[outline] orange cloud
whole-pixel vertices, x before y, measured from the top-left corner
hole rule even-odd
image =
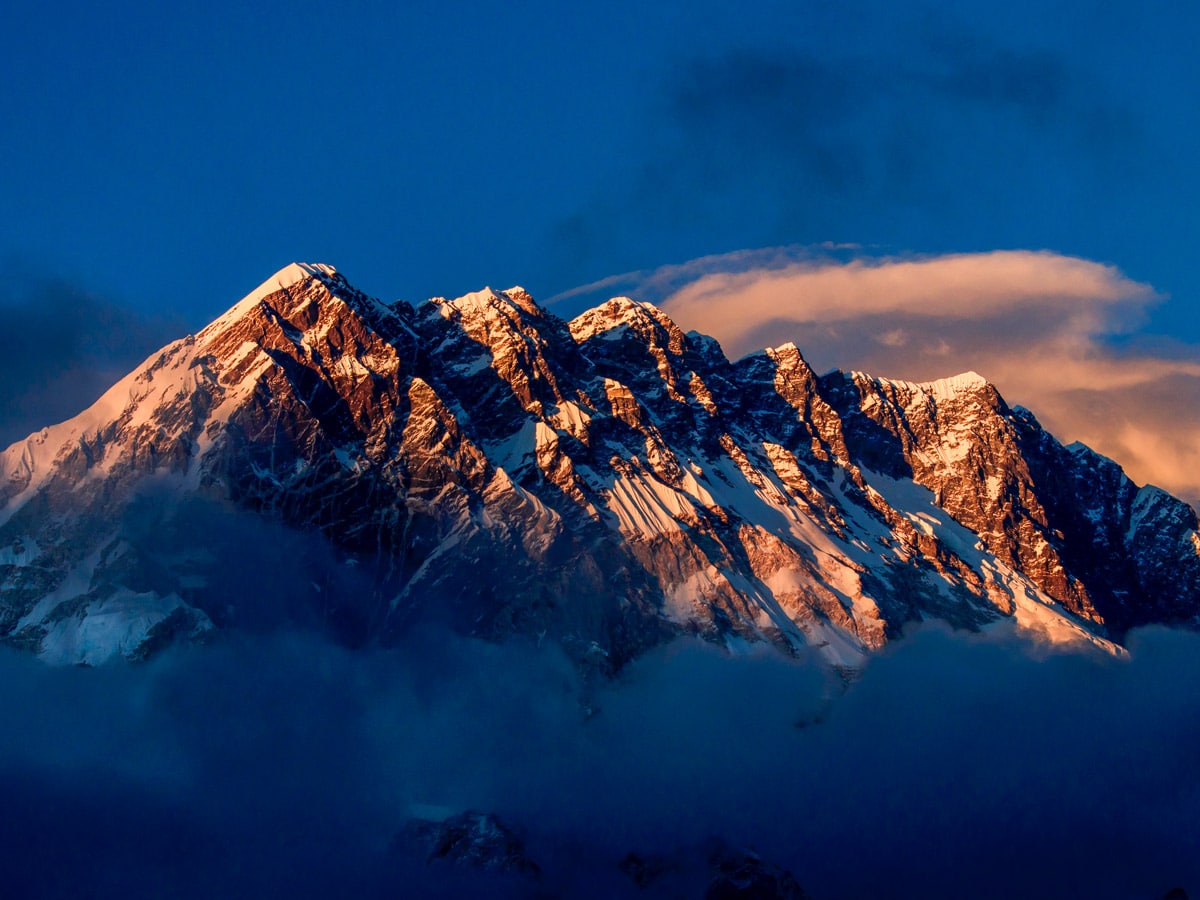
[[[972,369],[990,379],[1010,403],[1027,406],[1064,443],[1079,439],[1121,463],[1135,481],[1155,483],[1194,502],[1200,498],[1200,350],[1167,346],[1167,341],[1142,340],[1137,351],[1119,350],[1113,338],[1133,335],[1148,305],[1165,300],[1151,286],[1131,280],[1113,266],[1042,251],[999,251],[913,259],[808,259],[780,262],[777,253],[766,266],[744,270],[745,253],[728,258],[734,271],[720,271],[721,257],[669,270],[677,286],[682,271],[692,278],[674,289],[660,305],[683,327],[715,335],[732,357],[762,347],[794,340],[817,370],[835,367],[912,380],[928,380]]]

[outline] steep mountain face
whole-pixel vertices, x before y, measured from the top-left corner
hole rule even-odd
[[[921,385],[835,372],[819,378],[792,344],[729,362],[713,339],[682,331],[654,306],[619,297],[568,322],[540,309],[524,290],[485,291],[414,307],[369,299],[328,266],[295,264],[284,269],[199,333],[165,347],[75,419],[34,434],[0,454],[0,638],[56,661],[96,663],[117,654],[136,659],[171,641],[199,639],[224,628],[307,621],[353,643],[387,641],[417,622],[434,621],[481,636],[551,638],[594,666],[613,667],[674,634],[688,632],[727,642],[769,640],[784,648],[815,646],[833,662],[851,667],[914,620],[939,619],[973,630],[1009,620],[1039,639],[1100,643],[1146,621],[1194,622],[1200,610],[1200,540],[1195,512],[1155,487],[1138,488],[1111,462],[1079,446],[1063,448],[1024,410],[1009,408],[990,385],[974,374]]]
[[[1184,623],[1196,619],[1198,584],[1196,517],[1192,508],[1156,487],[1133,485],[1117,464],[1078,443],[1065,448],[1042,428],[1028,410],[1009,408],[995,389],[974,372],[932,385],[916,385],[854,374],[832,373],[823,379],[823,389],[847,424],[851,459],[929,488],[939,506],[978,535],[984,549],[1028,576],[1042,591],[1076,616],[1107,627],[1109,635],[1118,639],[1131,627],[1157,622]]]

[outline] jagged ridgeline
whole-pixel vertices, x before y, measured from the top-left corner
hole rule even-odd
[[[768,641],[787,649],[812,647],[836,664],[854,666],[913,621],[935,619],[972,630],[1010,622],[1034,640],[1111,645],[1137,624],[1196,622],[1200,607],[1200,542],[1194,510],[1157,488],[1134,486],[1116,464],[1079,445],[1065,447],[974,373],[921,385],[838,371],[819,377],[791,344],[729,362],[714,339],[682,331],[655,306],[620,297],[567,322],[540,308],[522,288],[389,306],[359,292],[329,266],[294,264],[278,273],[206,328],[157,352],[80,416],[19,441],[0,455],[0,639],[55,661],[96,663],[118,654],[138,659],[171,642],[206,638],[219,630],[296,624],[321,628],[350,643],[386,643],[414,624],[431,621],[477,636],[559,641],[574,656],[611,668],[676,634],[693,633],[725,643]]]

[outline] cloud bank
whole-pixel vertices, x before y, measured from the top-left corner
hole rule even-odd
[[[174,897],[335,896],[664,896],[636,886],[617,866],[629,851],[663,859],[716,835],[788,869],[816,900],[863,897],[1161,897],[1174,886],[1199,885],[1196,744],[1200,737],[1200,638],[1155,629],[1134,636],[1129,659],[1068,655],[1031,658],[1019,643],[925,627],[884,651],[847,690],[815,663],[763,652],[734,656],[685,639],[640,659],[612,682],[590,682],[549,645],[492,645],[420,630],[394,650],[347,651],[308,633],[282,632],[164,656],[143,667],[55,670],[27,657],[1,653],[0,850],[5,889],[15,896]],[[542,873],[538,882],[430,865],[392,845],[413,806],[490,810],[520,834]]]
[[[794,341],[818,371],[836,367],[920,382],[974,369],[992,381],[1010,403],[1027,406],[1064,442],[1080,440],[1122,464],[1135,481],[1155,483],[1196,503],[1200,498],[1200,349],[1137,331],[1149,306],[1166,300],[1150,286],[1130,279],[1113,266],[1045,251],[1001,251],[916,258],[835,257],[818,249],[745,252],[626,277],[632,289],[654,298],[684,327],[715,335],[733,358],[764,346]]]
[[[0,285],[0,389],[0,449],[46,426],[60,422],[80,412],[153,351],[185,332],[185,326],[167,316],[138,312],[115,301],[83,289],[65,279],[38,273],[15,260],[5,260],[5,278]]]

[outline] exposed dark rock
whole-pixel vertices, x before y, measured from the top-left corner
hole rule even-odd
[[[804,900],[807,896],[791,872],[764,860],[752,850],[737,851],[723,846],[713,851],[710,857],[710,864],[715,871],[705,895],[706,900]]]
[[[350,644],[387,642],[421,620],[496,640],[515,635],[556,641],[578,660],[612,669],[677,633],[772,643],[792,653],[810,646],[848,670],[912,622],[936,618],[969,630],[1007,619],[1053,640],[1099,642],[1149,622],[1195,623],[1200,612],[1200,538],[1195,511],[1158,489],[1133,486],[1116,464],[1080,447],[1065,448],[974,374],[921,385],[840,372],[818,377],[792,344],[729,362],[712,339],[682,332],[660,309],[620,297],[565,323],[517,289],[391,307],[365,296],[329,267],[296,265],[284,270],[201,332],[165,347],[78,418],[38,433],[0,453],[0,640],[63,662],[97,662],[116,654],[139,658],[169,642],[272,617],[323,628]],[[172,522],[198,500],[224,511],[232,524],[253,515],[289,536],[215,551],[220,515],[206,535]]]
[[[736,849],[719,838],[714,838],[700,846],[681,848],[669,854],[642,854],[631,852],[620,863],[620,869],[641,890],[652,896],[702,896],[708,900],[804,900],[807,896],[792,873],[766,860],[750,849]]]
[[[448,817],[441,821],[414,819],[409,822],[397,840],[399,850],[405,842],[416,844],[423,850],[426,862],[431,865],[445,864],[456,867],[487,872],[514,874],[535,878],[540,874],[540,867],[528,857],[522,840],[493,814],[468,811]]]

